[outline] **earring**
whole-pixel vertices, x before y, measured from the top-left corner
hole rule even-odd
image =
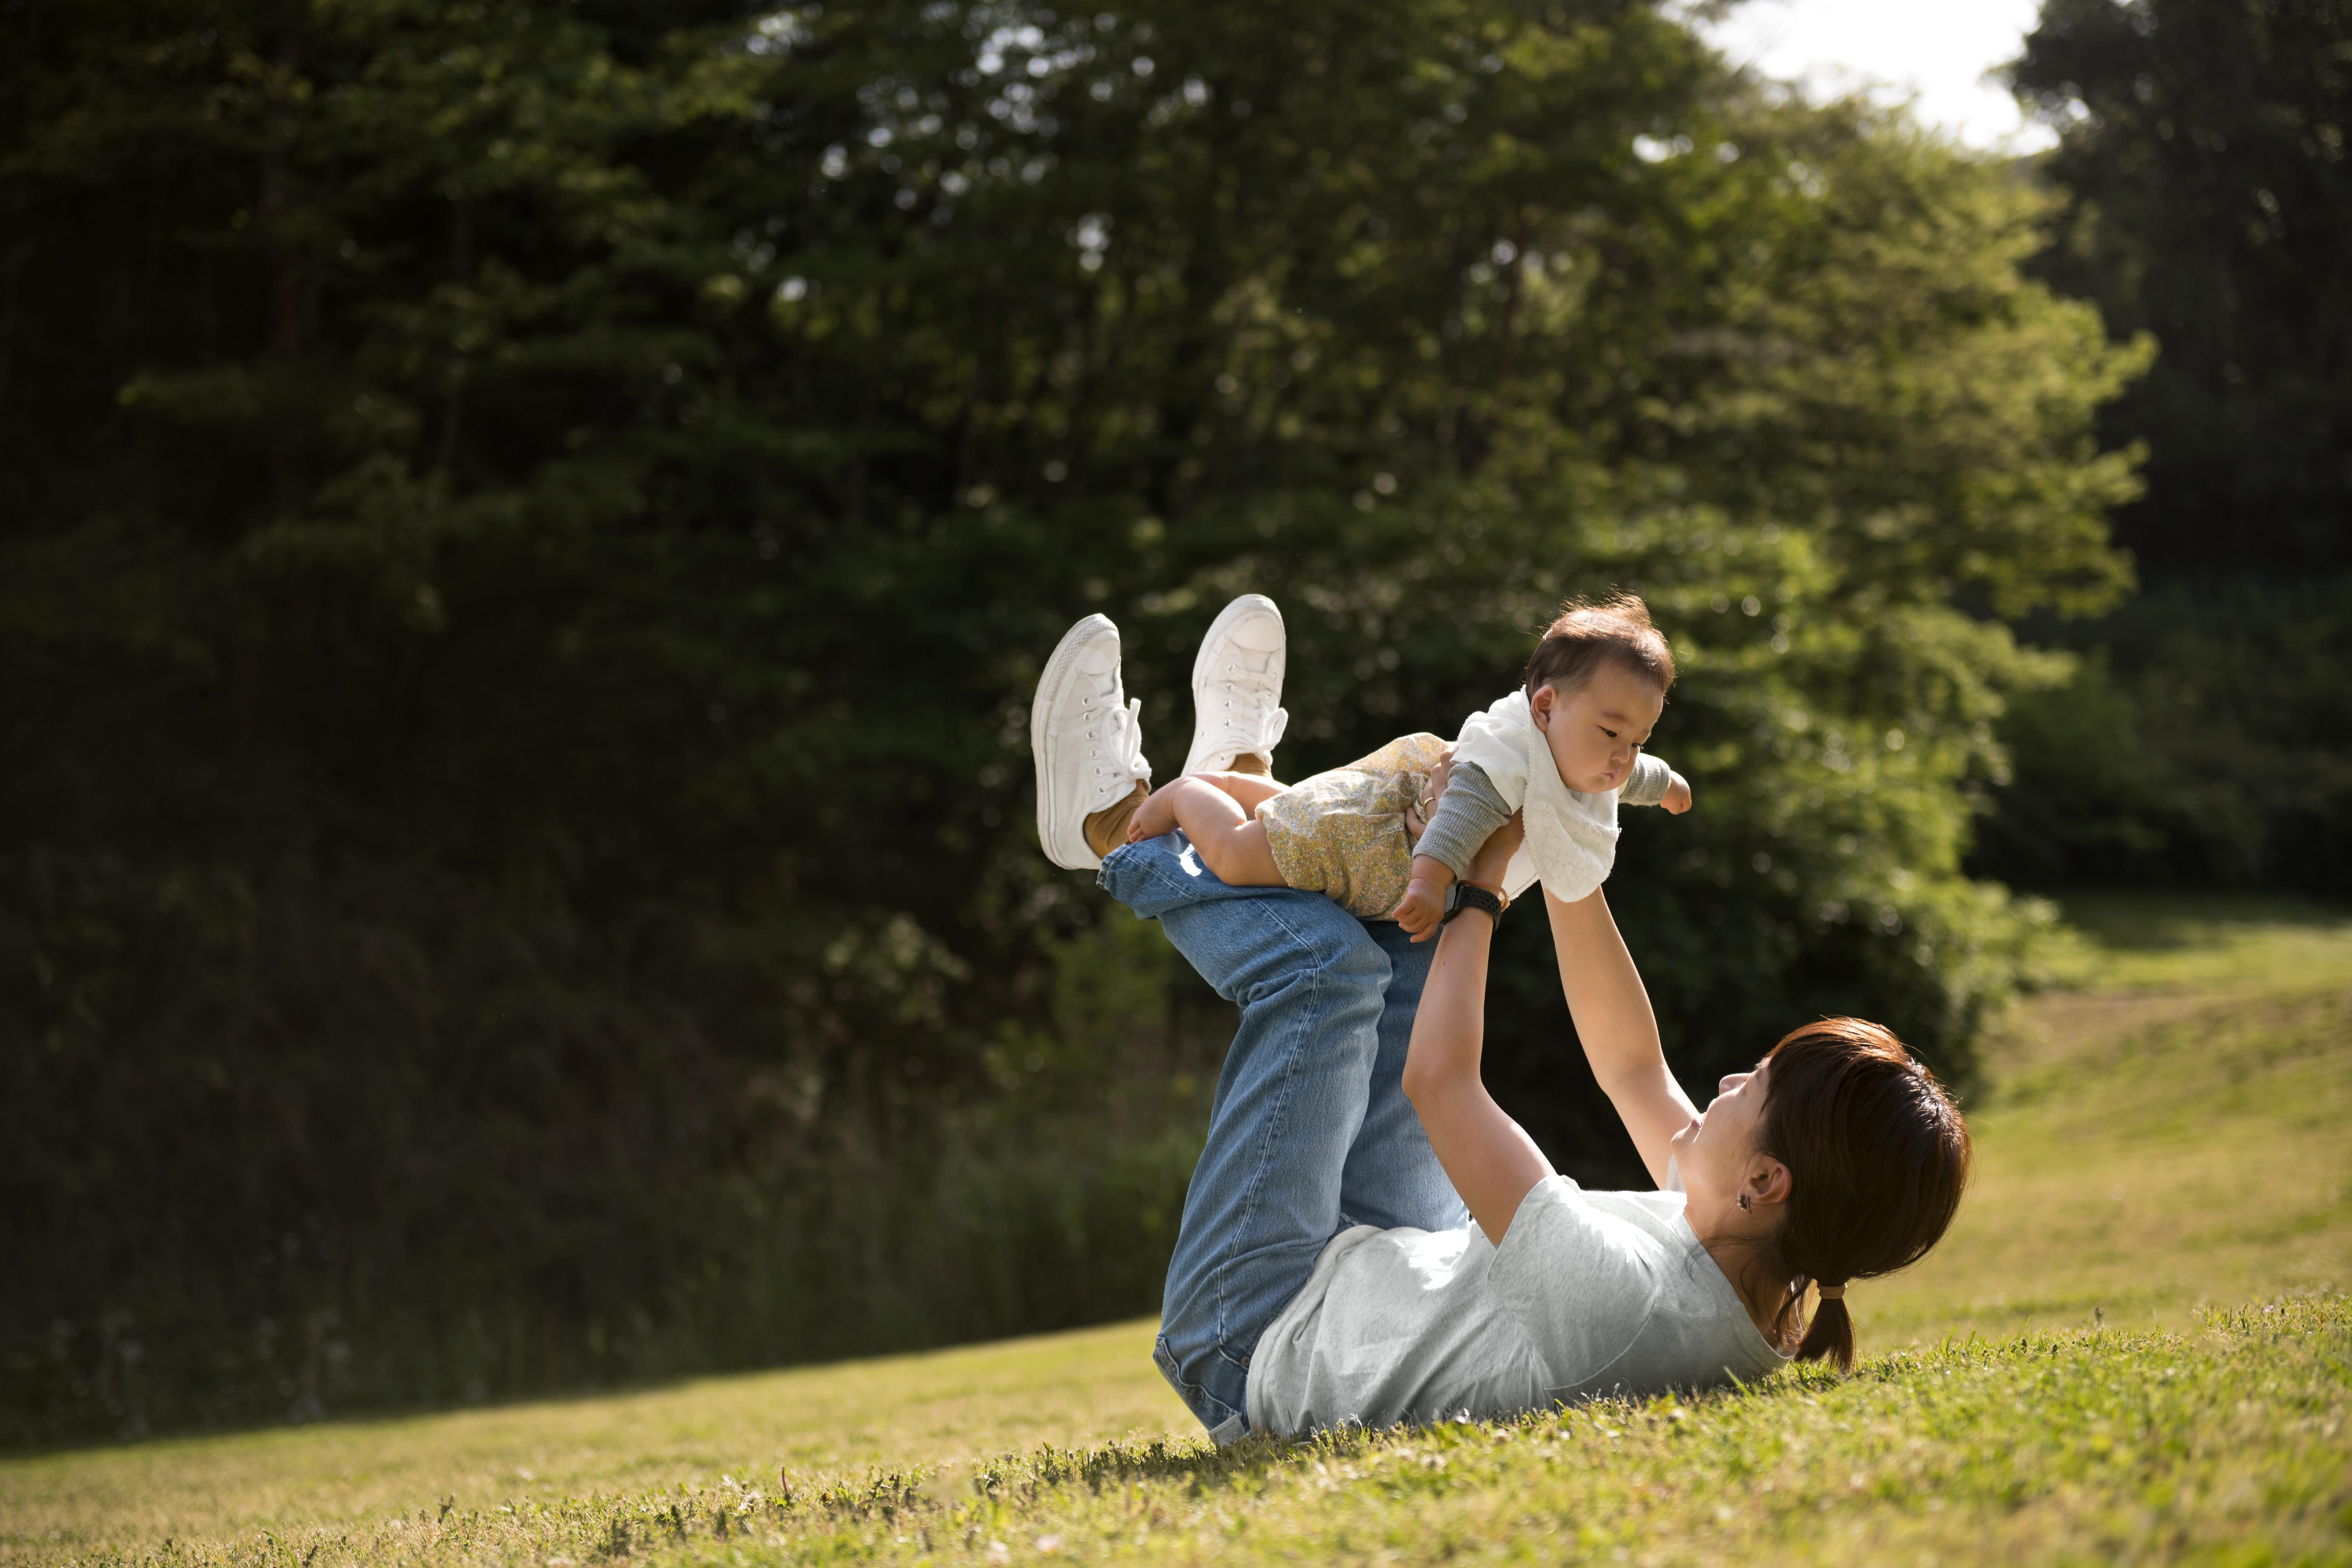
[[[1751,1201],[1748,1194],[1742,1193],[1738,1197],[1738,1205],[1743,1212],[1751,1212]]]

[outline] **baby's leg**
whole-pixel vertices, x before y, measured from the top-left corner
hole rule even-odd
[[[1239,772],[1209,772],[1188,775],[1206,782],[1234,799],[1246,811],[1252,812],[1264,801],[1285,792],[1288,787],[1265,775]]]
[[[1203,784],[1232,798],[1241,808],[1244,821],[1255,815],[1255,807],[1265,800],[1286,791],[1287,787],[1258,774],[1212,772],[1183,775],[1147,795],[1131,816],[1124,838],[1130,843],[1159,837],[1181,826],[1190,828],[1192,824],[1179,820],[1176,803],[1185,792]],[[1207,812],[1216,809],[1204,804],[1202,823],[1208,825]]]
[[[1181,826],[1210,870],[1229,886],[1283,886],[1283,879],[1274,864],[1264,827],[1234,796],[1202,777],[1188,775],[1175,780],[1153,792],[1137,809],[1128,829],[1130,843],[1156,837]]]

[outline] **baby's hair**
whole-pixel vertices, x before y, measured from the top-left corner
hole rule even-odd
[[[1669,645],[1653,623],[1644,602],[1638,596],[1620,592],[1598,600],[1570,599],[1545,631],[1526,671],[1525,690],[1531,697],[1545,685],[1556,686],[1565,696],[1580,686],[1604,663],[1613,663],[1654,682],[1662,693],[1672,687],[1676,672]]]

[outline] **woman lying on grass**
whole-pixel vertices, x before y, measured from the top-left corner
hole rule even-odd
[[[1915,1262],[1948,1228],[1968,1173],[1969,1134],[1942,1088],[1883,1027],[1834,1018],[1795,1030],[1699,1113],[1668,1070],[1647,994],[1600,890],[1571,903],[1546,895],[1562,980],[1580,1039],[1660,1190],[1589,1194],[1560,1174],[1486,1091],[1480,1075],[1485,979],[1502,875],[1519,840],[1509,825],[1479,851],[1465,880],[1495,896],[1462,905],[1431,953],[1391,921],[1362,921],[1318,893],[1219,881],[1180,833],[1123,843],[1149,770],[1119,676],[1117,629],[1097,616],[1075,627],[1049,663],[1033,715],[1044,847],[1059,865],[1099,868],[1099,884],[1140,916],[1156,920],[1204,979],[1241,1008],[1169,1269],[1156,1363],[1219,1444],[1257,1429],[1298,1436],[1322,1427],[1499,1416],[1566,1401],[1751,1381],[1796,1358],[1853,1359],[1845,1285]],[[1284,657],[1279,615],[1253,596],[1218,617],[1193,668],[1198,725],[1187,771],[1270,772]]]

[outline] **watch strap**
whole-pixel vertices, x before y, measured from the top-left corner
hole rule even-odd
[[[1507,905],[1507,900],[1493,890],[1475,884],[1457,881],[1449,889],[1446,910],[1440,924],[1449,922],[1465,909],[1482,910],[1497,922]]]

